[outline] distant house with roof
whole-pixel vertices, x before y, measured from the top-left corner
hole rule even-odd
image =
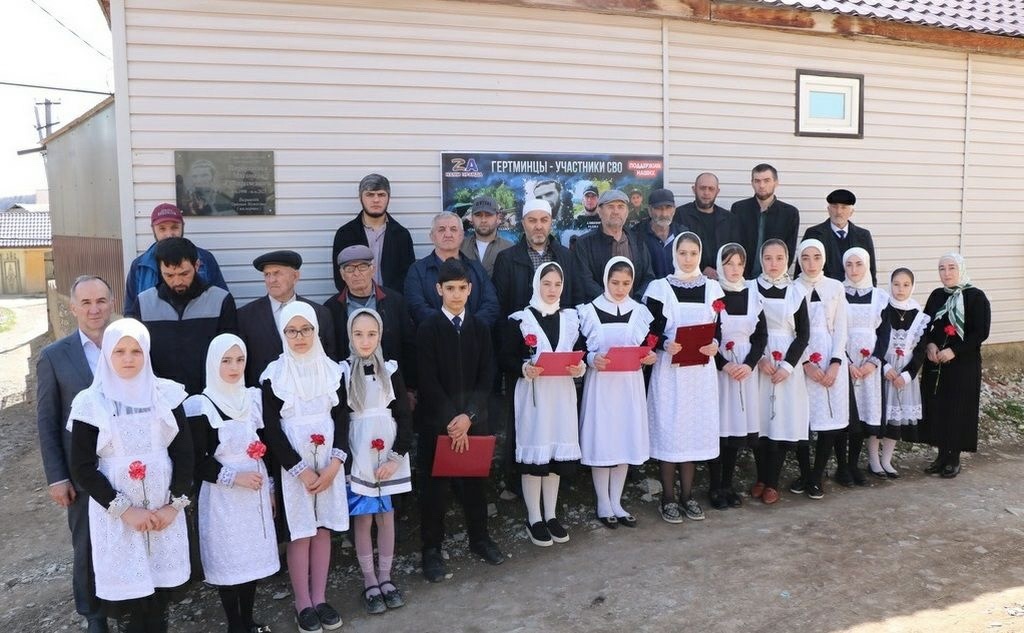
[[[28,203],[17,203],[0,212],[0,294],[7,295],[33,294],[46,292],[46,258],[51,248],[51,224],[49,211],[47,205]]]

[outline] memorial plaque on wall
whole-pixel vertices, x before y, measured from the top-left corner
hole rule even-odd
[[[175,184],[177,205],[186,216],[196,216],[271,215],[275,214],[275,195],[274,152],[268,151],[196,150],[175,150]]]

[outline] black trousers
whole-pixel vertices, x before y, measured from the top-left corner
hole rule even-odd
[[[72,578],[74,599],[77,612],[88,619],[105,619],[101,600],[96,596],[95,577],[92,561],[88,510],[90,497],[83,491],[76,488],[76,499],[68,508],[68,524],[71,532],[73,552],[73,574]]]
[[[422,546],[424,550],[441,547],[445,535],[444,519],[449,503],[449,495],[453,490],[464,511],[468,539],[471,544],[488,539],[487,522],[487,506],[485,490],[489,478],[436,478],[431,476],[437,436],[423,432],[419,434],[418,457],[420,476],[419,498],[420,502]]]

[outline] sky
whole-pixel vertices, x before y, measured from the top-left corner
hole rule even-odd
[[[113,75],[111,34],[97,0],[0,0],[3,6],[3,19],[0,24],[0,81],[113,92]],[[35,127],[35,103],[47,99],[61,102],[55,108],[55,120],[63,124],[72,121],[104,98],[100,95],[0,85],[0,198],[11,195],[30,194],[47,187],[43,157],[40,153],[18,156],[17,151],[39,146],[39,137]]]

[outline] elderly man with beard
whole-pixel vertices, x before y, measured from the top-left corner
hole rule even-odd
[[[731,210],[737,222],[740,238],[739,242],[747,252],[745,278],[754,279],[761,273],[760,250],[765,241],[773,238],[781,240],[786,243],[790,262],[794,260],[800,221],[798,208],[777,199],[775,192],[778,182],[778,171],[771,165],[763,163],[753,167],[751,182],[755,196],[733,203]]]
[[[672,243],[677,235],[688,230],[687,226],[674,220],[675,210],[675,201],[673,192],[667,189],[655,189],[648,196],[648,217],[631,229],[642,241],[648,249],[655,278],[662,278],[674,272],[674,254],[672,250]]]
[[[622,191],[613,189],[604,192],[599,199],[598,212],[601,219],[601,226],[578,238],[573,251],[575,260],[574,303],[578,304],[587,303],[604,293],[603,273],[605,265],[614,256],[624,256],[634,264],[635,272],[632,294],[639,301],[647,286],[654,278],[649,251],[646,246],[636,234],[625,229],[628,212],[629,199]]]
[[[699,174],[693,186],[694,200],[677,208],[674,221],[686,226],[700,237],[702,244],[701,269],[706,276],[717,280],[716,259],[719,248],[723,245],[740,239],[734,216],[730,211],[716,204],[717,196],[720,192],[719,181],[716,175],[709,172]]]
[[[359,182],[359,193],[362,209],[353,220],[340,227],[334,237],[331,260],[335,263],[340,252],[348,246],[359,244],[368,246],[379,264],[375,271],[374,281],[379,285],[396,289],[403,288],[408,270],[416,259],[410,232],[388,212],[391,190],[389,180],[380,174],[369,174]],[[337,268],[334,268],[334,284],[339,291],[344,289],[344,282]]]
[[[460,252],[469,259],[480,263],[492,277],[496,258],[504,250],[512,246],[512,242],[498,235],[497,230],[499,223],[500,206],[495,199],[488,196],[481,196],[473,201],[470,211],[470,220],[475,232],[462,242]]]

